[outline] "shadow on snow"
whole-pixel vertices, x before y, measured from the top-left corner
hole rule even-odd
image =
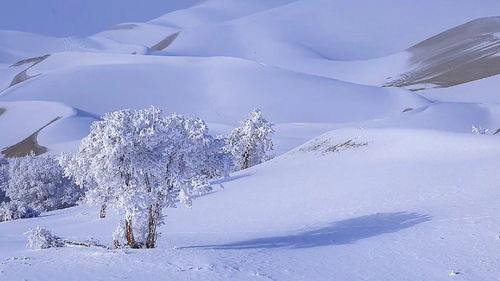
[[[206,245],[183,247],[187,248],[222,249],[248,249],[271,248],[290,248],[294,249],[307,248],[335,245],[353,244],[359,240],[376,236],[386,233],[392,233],[431,220],[431,216],[416,213],[402,212],[394,212],[390,213],[380,213],[348,219],[331,223],[327,226],[293,234],[287,235],[261,238],[220,245]]]

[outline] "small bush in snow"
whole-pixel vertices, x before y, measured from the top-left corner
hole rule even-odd
[[[45,249],[55,247],[62,247],[64,244],[61,238],[54,235],[52,235],[50,231],[44,228],[38,226],[32,229],[25,233],[27,237],[28,241],[28,246],[33,249]]]
[[[111,205],[125,215],[114,234],[115,244],[118,248],[124,245],[134,248],[153,248],[159,235],[157,229],[163,222],[163,207],[176,207],[177,200],[189,206],[191,196],[200,194],[210,189],[207,178],[202,172],[210,139],[207,134],[208,130],[204,122],[199,119],[191,119],[176,114],[164,118],[160,110],[154,107],[142,110],[124,110],[106,114],[101,121],[92,123],[90,134],[83,139],[77,153],[61,161],[65,174],[75,180],[77,184],[87,189],[86,196],[87,202]]]
[[[240,127],[235,128],[228,137],[227,142],[227,148],[233,156],[236,168],[239,170],[245,169],[263,162],[270,158],[269,152],[273,150],[273,144],[270,136],[274,133],[273,124],[264,119],[260,110],[258,109],[254,109],[245,120],[240,122]]]
[[[63,177],[63,171],[56,160],[49,156],[25,156],[27,157],[14,158],[10,160],[9,175],[9,180],[6,190],[6,195],[11,201],[25,204],[38,211],[47,211],[59,209],[75,205],[81,195],[81,191],[70,179]]]
[[[471,130],[473,134],[483,135],[485,134],[489,134],[489,129],[485,129],[483,128],[479,125],[473,125]]]
[[[26,218],[37,217],[40,213],[40,211],[34,209],[26,203],[18,201],[10,201],[8,202],[4,202],[0,203],[0,222]]]

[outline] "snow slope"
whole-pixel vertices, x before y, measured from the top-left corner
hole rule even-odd
[[[500,273],[498,269],[500,244],[498,240],[500,218],[498,214],[500,141],[497,137],[469,135],[420,130],[370,129],[347,129],[333,131],[315,139],[292,151],[264,164],[236,174],[214,185],[225,188],[196,200],[192,209],[183,208],[168,210],[169,215],[158,248],[153,250],[109,250],[75,247],[35,251],[26,249],[23,232],[37,225],[48,227],[57,235],[77,240],[94,237],[109,245],[117,217],[99,220],[97,208],[80,207],[52,212],[39,218],[14,221],[0,224],[0,280],[87,280],[92,279],[115,280],[131,279],[152,280],[333,280],[495,280]],[[357,147],[344,144],[351,139]],[[450,277],[452,270],[461,273]]]
[[[419,91],[424,97],[434,100],[445,102],[464,102],[473,103],[496,104],[500,103],[500,96],[497,89],[500,82],[500,75],[496,75],[490,77],[446,88],[432,88]]]

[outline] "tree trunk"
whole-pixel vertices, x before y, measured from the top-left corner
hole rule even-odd
[[[154,248],[156,243],[157,235],[157,227],[160,209],[159,211],[159,204],[153,204],[155,205],[151,205],[148,209],[149,218],[148,225],[148,234],[146,244],[146,248]]]
[[[250,154],[248,150],[243,154],[243,161],[244,159],[242,166],[242,170],[249,168],[249,162]]]
[[[125,221],[125,234],[127,242],[128,243],[126,244],[132,248],[139,248],[139,246],[136,242],[134,238],[132,224],[131,220],[128,217]]]
[[[101,205],[100,214],[100,218],[105,218],[106,216],[106,210],[107,206],[106,203],[104,203]]]

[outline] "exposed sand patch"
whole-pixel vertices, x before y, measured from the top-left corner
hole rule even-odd
[[[15,85],[30,79],[35,77],[39,75],[30,76],[26,73],[29,68],[25,70],[24,70],[16,75],[8,87],[11,87]]]
[[[159,51],[161,51],[168,47],[168,46],[172,44],[172,43],[178,36],[180,32],[176,32],[176,33],[170,35],[153,46],[150,48]]]
[[[37,75],[31,76],[27,74],[27,71],[31,68],[40,63],[46,59],[51,55],[48,54],[43,56],[32,58],[30,58],[16,62],[15,64],[11,65],[11,67],[15,67],[31,63],[31,66],[28,67],[24,70],[16,75],[13,79],[8,87],[8,88],[25,81],[35,77],[39,75]]]
[[[46,59],[51,55],[49,54],[46,55],[38,57],[30,58],[19,61],[12,65],[11,66],[11,67],[15,67],[30,63],[32,63],[31,67],[41,62]]]
[[[114,26],[108,29],[111,30],[129,30],[133,29],[137,27],[137,24],[121,24]]]
[[[407,50],[412,54],[410,61],[412,69],[398,77],[393,78],[383,86],[409,87],[415,90],[420,89],[410,86],[420,85],[426,89],[428,84],[437,87],[448,87],[500,74],[500,57],[496,55],[500,54],[500,17],[489,17],[472,21],[446,31],[419,43]]]
[[[6,157],[12,158],[15,157],[23,157],[31,154],[38,155],[48,152],[47,148],[38,144],[37,138],[40,131],[58,120],[63,117],[57,117],[36,131],[31,135],[25,139],[18,143],[4,149],[0,152]]]

